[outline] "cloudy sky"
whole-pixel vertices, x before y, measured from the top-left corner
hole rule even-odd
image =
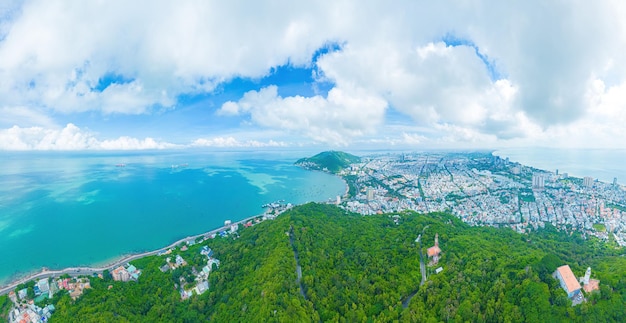
[[[626,7],[622,1],[393,1],[268,1],[64,1],[48,0],[20,1],[0,0],[0,150],[150,149],[196,147],[233,148],[324,147],[421,149],[425,148],[584,147],[625,148],[626,137]]]

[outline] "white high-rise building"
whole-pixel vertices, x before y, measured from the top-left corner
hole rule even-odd
[[[532,185],[533,189],[544,189],[544,179],[543,175],[539,174],[533,174],[532,181]]]
[[[593,185],[593,178],[591,177],[584,177],[583,180],[583,186],[588,187],[592,187]]]

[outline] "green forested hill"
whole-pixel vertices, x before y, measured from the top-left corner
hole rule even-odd
[[[333,173],[337,173],[351,164],[360,162],[360,157],[347,153],[339,151],[325,151],[311,157],[299,159],[295,164],[309,169],[322,170],[326,170]]]
[[[163,257],[149,257],[133,264],[145,269],[138,282],[121,283],[92,279],[94,288],[73,304],[67,296],[59,299],[52,322],[118,322],[193,322],[202,321],[231,322],[382,321],[511,321],[552,322],[626,321],[623,306],[626,302],[626,260],[622,252],[593,240],[588,241],[549,229],[528,235],[521,235],[507,229],[469,227],[448,214],[419,215],[403,212],[395,225],[391,215],[363,216],[352,214],[330,205],[308,204],[293,209],[273,220],[242,230],[239,238],[217,238],[192,247],[181,254],[192,263],[203,259],[195,256],[202,245],[209,245],[221,261],[221,266],[210,275],[210,291],[182,302],[175,288],[173,272],[161,273],[157,267],[163,264]],[[601,279],[601,290],[589,297],[589,302],[573,307],[551,274],[561,264],[569,264],[576,275],[582,275],[587,266],[592,266],[594,277]],[[438,232],[442,255],[439,265],[445,269],[434,275],[434,268],[428,267],[428,281],[420,288],[419,246],[414,240],[422,232],[423,252],[433,244],[434,236]],[[301,265],[302,279],[298,281],[295,253]]]

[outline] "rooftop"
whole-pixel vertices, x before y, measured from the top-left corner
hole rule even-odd
[[[599,290],[599,280],[595,279],[590,279],[588,284],[585,284],[583,288],[585,291],[585,292],[589,293],[595,290]]]
[[[438,246],[434,246],[429,248],[428,247],[427,252],[428,256],[431,257],[437,255],[441,252],[441,250]]]
[[[568,291],[568,293],[570,293],[581,288],[580,284],[573,273],[569,265],[564,265],[562,266],[557,268],[557,271],[564,281]]]

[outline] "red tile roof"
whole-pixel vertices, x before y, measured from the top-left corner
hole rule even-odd
[[[568,293],[570,293],[581,288],[580,284],[573,273],[569,265],[563,265],[565,266],[558,267],[557,270],[559,274],[562,278],[565,283],[566,287],[567,287]]]
[[[594,279],[590,279],[588,284],[584,285],[583,289],[588,293],[592,292],[594,290],[599,290],[599,280]]]
[[[437,255],[441,252],[441,250],[438,246],[434,246],[429,248],[428,247],[427,252],[428,256],[431,257]]]

